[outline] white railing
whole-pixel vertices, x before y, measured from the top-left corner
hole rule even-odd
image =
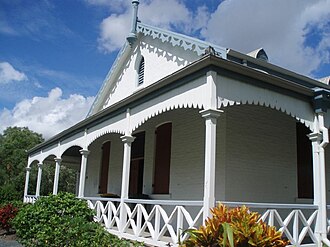
[[[164,246],[169,244],[176,246],[180,237],[183,241],[187,236],[181,236],[183,229],[197,227],[202,224],[202,201],[171,201],[149,200],[140,200],[126,199],[122,205],[119,199],[105,199],[96,197],[94,198],[86,198],[90,207],[96,210],[96,215],[95,220],[103,224],[112,233],[125,238],[141,241],[156,246]],[[314,235],[315,227],[315,223],[318,212],[317,206],[306,204],[277,204],[230,202],[221,202],[230,207],[235,207],[245,205],[254,211],[258,211],[262,215],[261,219],[269,225],[274,226],[283,233],[283,237],[288,239],[293,246],[316,246],[317,240]],[[123,217],[120,216],[123,212]]]
[[[33,203],[31,204],[35,203],[35,201],[39,198],[35,195],[25,195],[23,199],[23,202],[26,203]]]
[[[176,246],[183,230],[189,228],[197,227],[202,224],[202,201],[175,201],[153,200],[144,200],[126,199],[122,205],[119,199],[108,199],[88,197],[87,199],[89,207],[96,210],[96,215],[95,220],[103,224],[110,232],[122,237],[139,241],[156,246]],[[187,236],[184,236],[180,239],[182,240]],[[123,216],[119,214],[123,211]]]
[[[230,207],[235,207],[245,205],[250,209],[258,212],[262,215],[261,219],[269,225],[274,226],[283,233],[283,237],[287,238],[292,246],[317,246],[317,240],[314,234],[315,230],[315,222],[317,217],[318,211],[318,207],[314,205],[306,204],[273,204],[259,203],[225,202],[221,202]]]

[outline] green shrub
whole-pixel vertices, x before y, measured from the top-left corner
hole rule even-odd
[[[110,234],[100,225],[92,221],[94,212],[88,208],[86,201],[78,199],[72,194],[66,193],[61,193],[57,195],[52,195],[38,199],[35,204],[31,204],[23,208],[19,212],[13,221],[20,242],[27,247],[32,246],[81,247],[89,246],[93,247],[112,246],[129,246],[127,241],[123,241]]]
[[[189,238],[183,242],[180,246],[185,247],[205,246],[206,247],[211,246],[218,247],[216,246],[233,247],[247,247],[251,246],[266,247],[270,246],[277,247],[282,247],[287,246],[289,242],[286,240],[282,239],[282,232],[276,231],[275,227],[269,226],[267,224],[260,220],[260,214],[255,212],[251,212],[248,208],[244,206],[230,209],[220,203],[217,207],[211,209],[212,217],[207,219],[205,222],[205,226],[202,226],[198,229],[189,229],[184,232],[189,234]]]

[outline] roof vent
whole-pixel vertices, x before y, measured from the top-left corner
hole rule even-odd
[[[329,85],[330,83],[330,76],[326,76],[328,77],[325,77],[318,79],[317,80],[327,85]]]
[[[253,51],[247,54],[247,55],[258,59],[263,60],[267,62],[268,62],[268,57],[264,49],[263,48],[259,48],[259,49]]]

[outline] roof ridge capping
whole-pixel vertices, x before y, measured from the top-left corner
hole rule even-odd
[[[154,39],[158,38],[163,42],[169,42],[173,47],[176,46],[181,47],[185,50],[190,50],[197,53],[198,56],[204,55],[206,50],[211,47],[215,50],[216,54],[222,58],[227,59],[227,49],[223,47],[212,44],[212,43],[195,38],[182,34],[160,28],[145,24],[141,22],[138,22],[137,27],[137,32],[144,34],[145,36],[149,36]]]

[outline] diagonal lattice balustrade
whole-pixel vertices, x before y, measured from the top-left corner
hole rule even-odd
[[[183,230],[183,229],[195,227],[200,225],[201,221],[202,213],[202,209],[200,209],[196,216],[193,218],[184,206],[175,206],[174,209],[169,211],[164,209],[161,205],[154,205],[148,213],[146,209],[142,204],[136,204],[132,211],[126,203],[125,205],[128,218],[127,222],[124,228],[124,232],[127,231],[131,228],[135,236],[138,237],[146,236],[148,232],[150,237],[155,241],[161,240],[165,237],[171,238],[172,242],[177,242]],[[184,239],[186,236],[183,236]]]
[[[184,229],[195,228],[202,224],[202,201],[172,201],[150,200],[140,200],[126,199],[122,205],[119,199],[106,199],[96,198],[85,198],[88,202],[89,207],[96,211],[95,221],[102,224],[112,233],[122,237],[141,241],[154,246],[164,246],[169,243],[173,246],[177,246],[179,238],[184,239],[188,236],[181,236]],[[275,204],[257,203],[223,202],[226,206],[233,207],[245,205],[251,210],[260,212],[262,220],[268,224],[274,226],[282,232],[284,237],[288,239],[293,246],[317,246],[317,240],[314,234],[318,211],[316,206],[303,204]],[[119,214],[124,212],[124,216]]]
[[[303,240],[307,238],[313,243],[317,243],[317,240],[314,235],[314,230],[315,222],[318,211],[316,209],[307,219],[302,210],[297,209],[292,211],[283,220],[277,210],[273,209],[269,209],[262,215],[261,219],[269,225],[274,226],[278,225],[280,230],[283,234],[289,240],[292,245],[296,246],[300,246],[303,244]]]
[[[316,246],[317,240],[314,235],[315,231],[315,225],[317,217],[318,211],[317,206],[312,205],[308,204],[278,204],[256,203],[227,202],[226,202],[223,203],[228,206],[235,207],[244,205],[250,208],[250,210],[256,211],[261,214],[260,220],[265,221],[269,226],[274,226],[283,233],[283,237],[288,239],[290,241],[290,245],[295,246]]]

